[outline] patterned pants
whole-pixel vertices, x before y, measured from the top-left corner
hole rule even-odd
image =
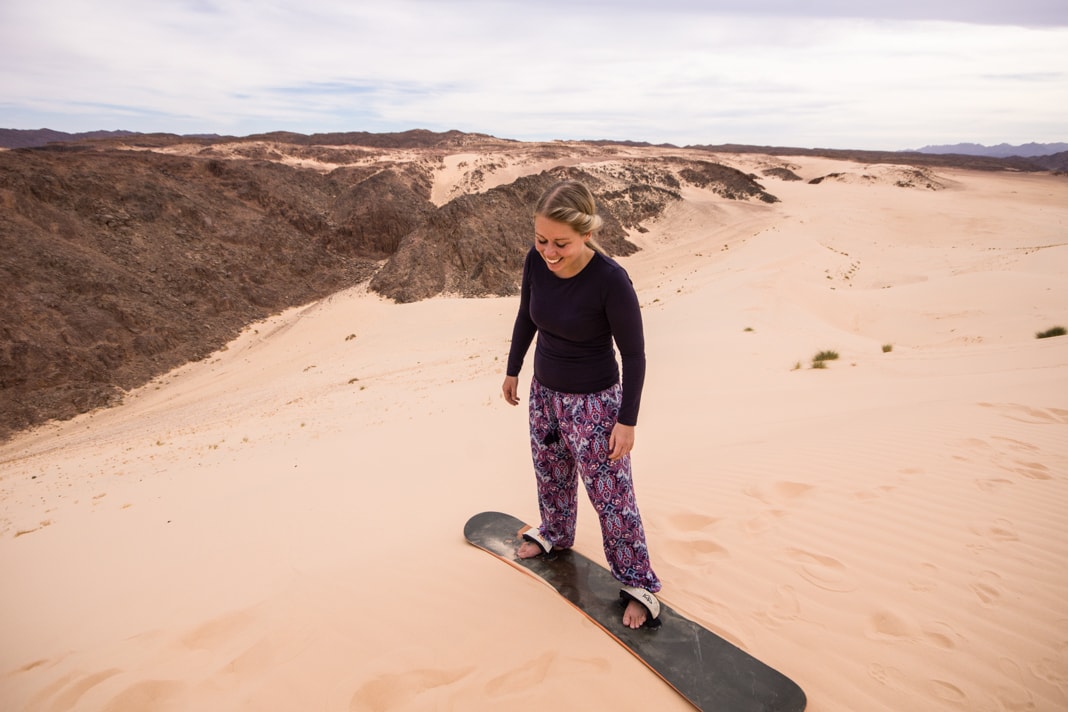
[[[630,455],[614,461],[609,460],[609,438],[617,417],[621,398],[620,384],[599,393],[585,394],[560,393],[546,388],[534,379],[530,391],[530,429],[532,454],[537,483],[541,523],[538,531],[556,548],[570,548],[574,542],[577,517],[577,479],[580,475],[590,500],[599,518],[606,558],[613,576],[623,584],[657,592],[662,585],[651,568],[644,531],[633,488]]]

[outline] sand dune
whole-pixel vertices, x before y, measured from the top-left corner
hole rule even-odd
[[[695,188],[636,241],[644,249],[623,261],[638,288],[646,320],[649,372],[635,455],[637,488],[665,601],[800,682],[814,712],[926,710],[1064,710],[1068,701],[1068,337],[1034,339],[1035,332],[1068,321],[1068,185],[1063,176],[937,171],[902,187],[906,169],[791,157],[799,181],[765,180],[780,204],[733,203]],[[506,406],[498,395],[516,299],[436,300],[399,306],[357,288],[253,326],[225,350],[131,393],[123,405],[29,432],[0,448],[0,701],[10,710],[320,710],[689,709],[677,695],[547,590],[465,544],[460,531],[470,513],[493,508],[529,518],[536,513],[523,410]],[[577,548],[599,558],[599,537],[590,508],[583,505]],[[516,171],[516,162],[486,161],[488,186]],[[750,171],[777,159],[727,154],[719,158]],[[811,356],[827,348],[840,354],[825,370],[809,368]],[[458,159],[439,191],[461,184]]]

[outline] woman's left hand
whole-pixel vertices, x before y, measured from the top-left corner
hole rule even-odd
[[[625,456],[630,453],[633,447],[635,439],[635,426],[627,425],[616,423],[610,435],[609,444],[610,449],[609,460],[617,460]]]

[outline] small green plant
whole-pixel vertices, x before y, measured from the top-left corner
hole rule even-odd
[[[882,347],[882,352],[884,353],[888,353],[892,351],[893,349],[893,345],[891,344],[884,344]]]
[[[816,369],[824,369],[827,367],[826,362],[831,360],[835,360],[839,358],[839,354],[837,352],[830,350],[822,350],[812,357],[811,364],[811,368]]]
[[[1058,336],[1062,336],[1068,333],[1064,327],[1060,326],[1055,326],[1045,331],[1037,332],[1035,336],[1038,339],[1048,338]]]
[[[836,360],[840,357],[837,352],[829,350],[825,350],[817,353],[812,360],[812,368],[826,368],[825,361]]]

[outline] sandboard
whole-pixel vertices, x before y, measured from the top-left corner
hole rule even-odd
[[[807,704],[805,694],[796,683],[737,647],[661,603],[661,627],[632,630],[622,624],[623,607],[619,599],[620,585],[603,566],[572,550],[560,551],[530,559],[517,559],[514,552],[527,525],[510,515],[494,512],[486,512],[473,516],[467,523],[464,531],[467,541],[545,582],[635,656],[700,710],[730,712],[802,712]]]

